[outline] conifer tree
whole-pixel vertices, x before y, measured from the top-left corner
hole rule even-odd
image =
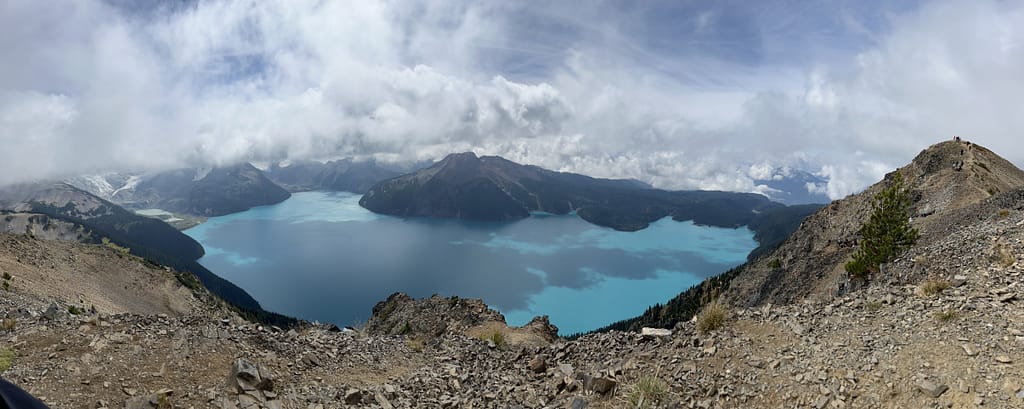
[[[857,278],[867,278],[869,274],[877,272],[880,264],[891,261],[916,242],[919,232],[910,225],[909,210],[911,202],[908,191],[904,189],[901,174],[897,172],[887,187],[873,197],[873,209],[869,219],[860,229],[860,244],[851,261],[846,264],[846,272]]]

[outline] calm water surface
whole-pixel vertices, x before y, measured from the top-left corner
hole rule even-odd
[[[374,304],[399,290],[418,298],[435,294],[480,298],[503,313],[511,325],[523,325],[536,315],[547,315],[563,334],[589,330],[640,314],[651,304],[665,301],[705,278],[739,264],[756,245],[750,230],[713,228],[664,219],[639,232],[619,232],[587,223],[575,216],[538,215],[515,222],[493,223],[427,219],[405,219],[373,214],[358,205],[359,195],[334,192],[302,192],[277,205],[259,207],[240,213],[214,218],[185,232],[206,247],[206,256],[199,261],[209,269],[245,289],[267,309],[310,320],[348,325],[366,321]]]

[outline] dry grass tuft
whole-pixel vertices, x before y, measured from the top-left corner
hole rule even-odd
[[[934,313],[934,318],[941,322],[949,322],[959,317],[958,311],[952,310],[945,310]]]
[[[1016,263],[1016,258],[1013,254],[1009,246],[1004,246],[999,249],[998,256],[998,262],[1001,267],[1006,268],[1011,266]]]
[[[16,354],[14,350],[6,347],[0,347],[0,373],[2,373],[9,369]]]
[[[717,300],[707,304],[701,312],[697,316],[697,330],[701,333],[707,333],[712,332],[722,327],[725,323],[728,317],[728,310],[726,306]]]
[[[7,332],[8,331],[12,331],[16,328],[17,322],[16,318],[5,318],[0,321],[0,330]]]
[[[506,345],[504,334],[500,331],[494,331],[489,338],[498,348],[504,348]]]
[[[410,350],[417,352],[422,352],[425,347],[425,342],[421,339],[417,337],[407,339],[407,345]]]
[[[626,407],[631,408],[642,409],[658,407],[665,401],[669,394],[669,385],[664,381],[656,376],[648,375],[643,375],[636,382],[628,386],[628,392],[625,396]]]
[[[950,287],[950,283],[946,280],[939,278],[930,278],[921,283],[919,289],[922,295],[929,296],[929,297],[938,295],[939,294]]]

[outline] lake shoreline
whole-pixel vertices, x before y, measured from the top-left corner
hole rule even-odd
[[[706,227],[664,218],[637,232],[623,232],[591,224],[573,215],[538,215],[511,222],[476,222],[453,219],[401,218],[375,214],[358,206],[359,194],[315,191],[298,193],[281,203],[214,218],[184,232],[207,248],[207,255],[199,262],[252,294],[267,309],[313,321],[331,322],[344,327],[365,319],[376,302],[399,290],[420,298],[434,293],[481,299],[504,314],[510,325],[523,325],[535,315],[547,315],[568,334],[596,328],[643,311],[651,304],[667,300],[699,281],[742,263],[757,244],[750,229]]]

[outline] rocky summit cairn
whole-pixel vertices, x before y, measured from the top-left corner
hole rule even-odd
[[[281,404],[273,390],[275,376],[265,367],[256,365],[242,358],[238,358],[234,363],[230,374],[227,380],[229,395],[221,398],[218,402],[213,403],[223,409],[235,407],[236,401],[230,397],[230,393],[237,393],[237,408],[281,409]]]

